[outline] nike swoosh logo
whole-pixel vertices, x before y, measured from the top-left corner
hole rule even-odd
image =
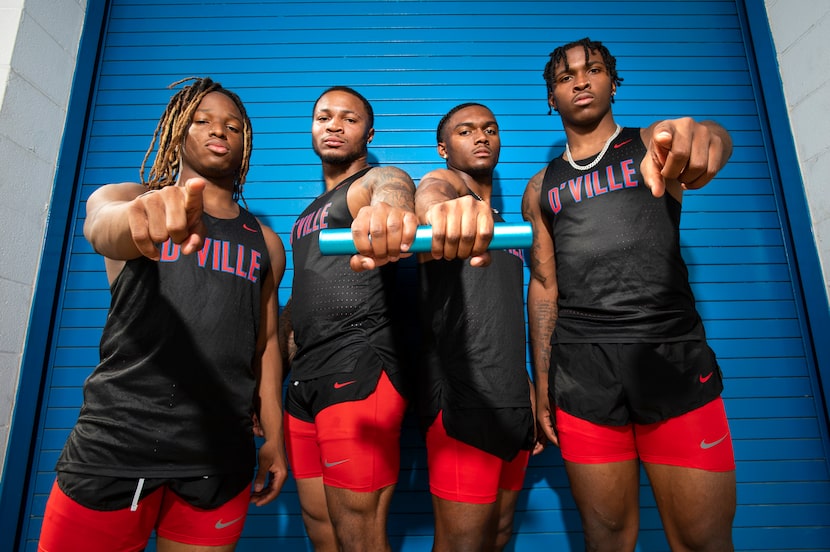
[[[330,468],[344,463],[349,461],[350,460],[349,458],[338,461],[332,462],[324,461],[324,464],[326,468]]]
[[[334,388],[337,389],[343,388],[356,382],[356,380],[350,380],[352,381],[340,382],[335,382],[334,384]]]
[[[221,519],[216,522],[215,527],[217,529],[222,529],[227,527],[236,523],[244,518],[244,516],[241,516],[237,518],[228,522],[223,522]]]
[[[724,435],[724,436],[717,440],[713,442],[709,443],[706,442],[705,439],[701,441],[700,446],[701,449],[709,449],[719,444],[725,440],[728,435],[728,433]]]
[[[701,375],[700,374],[699,379],[700,383],[705,383],[710,379],[713,374],[713,372],[711,372],[705,376]]]
[[[248,226],[247,224],[243,223],[243,229],[253,233],[257,233],[258,231],[255,229]]]
[[[614,149],[617,149],[627,144],[633,140],[631,139],[629,139],[622,142],[614,144]]]

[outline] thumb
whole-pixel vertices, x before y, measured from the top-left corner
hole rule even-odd
[[[259,492],[263,490],[265,486],[266,478],[267,474],[266,470],[262,469],[258,469],[256,475],[253,488],[254,492]]]

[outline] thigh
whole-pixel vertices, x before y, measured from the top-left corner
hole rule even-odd
[[[433,495],[443,500],[476,504],[490,504],[495,502],[498,494],[500,477],[504,463],[502,459],[448,436],[443,425],[443,412],[439,414],[427,431],[426,442],[430,490]]]
[[[250,502],[250,483],[241,492],[220,506],[212,509],[203,509],[192,505],[169,488],[166,488],[156,530],[160,539],[164,539],[177,543],[198,546],[213,547],[231,545],[237,542],[241,535]]]
[[[84,550],[91,552],[106,552],[117,550],[128,552],[143,550],[151,534],[161,507],[163,489],[158,489],[138,502],[135,509],[128,507],[122,509],[107,511],[94,510],[81,505],[70,498],[54,483],[45,510],[38,549],[42,552],[52,552]]]
[[[601,425],[574,416],[556,407],[555,412],[555,423],[561,451],[564,460],[582,464],[596,464],[625,461],[636,459],[638,454],[633,426],[629,424],[620,426]]]
[[[502,490],[519,492],[523,487],[524,480],[530,456],[530,450],[521,450],[513,460],[509,462],[503,462],[499,482],[499,489]]]
[[[580,514],[587,549],[600,551],[621,550],[633,550],[636,543],[639,525],[639,463],[636,459],[616,462],[585,464],[565,461],[565,466],[573,496]]]
[[[667,538],[673,550],[688,550],[717,551],[732,550],[732,526],[736,509],[736,484],[735,471],[710,471],[677,466],[643,463],[650,481]]]
[[[722,472],[735,470],[735,464],[732,440],[722,398],[719,397],[703,406],[681,415],[658,423],[643,425],[635,425],[635,438],[640,457],[644,462]]]
[[[400,464],[400,440],[401,426],[407,403],[391,383],[385,372],[382,372],[374,393],[364,399],[335,404],[320,411],[315,418],[315,424],[321,456],[323,480],[326,486],[342,488],[362,492],[372,492],[397,483]]]
[[[301,420],[286,412],[284,416],[284,435],[287,461],[290,469],[295,479],[322,478],[322,466],[320,449],[317,438],[317,430],[314,423]]]

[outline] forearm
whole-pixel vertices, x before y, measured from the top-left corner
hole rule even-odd
[[[261,361],[257,391],[259,403],[259,420],[266,440],[283,439],[282,416],[282,404],[280,387],[282,380],[282,362],[277,351],[266,351]],[[275,338],[273,348],[277,348]]]
[[[135,258],[141,255],[133,239],[129,221],[129,210],[132,201],[147,190],[142,186],[135,184],[106,185],[96,190],[87,202],[87,211],[84,226],[84,235],[96,252],[108,258],[118,260],[126,260]]]
[[[531,358],[535,379],[537,386],[546,386],[547,376],[550,364],[550,340],[554,330],[558,313],[557,301],[555,292],[550,289],[546,289],[544,284],[537,280],[531,279],[528,288],[528,295],[527,304],[531,350],[532,354]]]
[[[437,204],[443,203],[459,197],[459,195],[450,183],[439,178],[427,176],[422,179],[417,188],[415,194],[415,213],[421,223],[426,223],[426,215],[430,208]]]

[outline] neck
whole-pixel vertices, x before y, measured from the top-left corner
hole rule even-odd
[[[349,164],[334,164],[323,162],[322,166],[323,170],[323,174],[326,190],[329,191],[333,189],[345,179],[365,168],[370,166],[364,156]]]
[[[565,129],[568,146],[574,159],[584,159],[599,152],[603,147],[608,139],[616,130],[617,125],[610,112],[595,124],[590,126],[585,126],[565,125]]]
[[[485,174],[472,174],[452,168],[448,168],[456,173],[469,190],[471,191],[482,200],[489,204],[491,203],[492,191],[493,173],[489,172]]]
[[[177,185],[184,186],[187,181],[191,178],[201,178],[207,183],[202,195],[203,207],[203,211],[217,218],[235,218],[239,212],[239,205],[233,199],[233,188],[234,178],[226,178],[218,179],[205,177],[189,169],[183,168],[178,175]]]

